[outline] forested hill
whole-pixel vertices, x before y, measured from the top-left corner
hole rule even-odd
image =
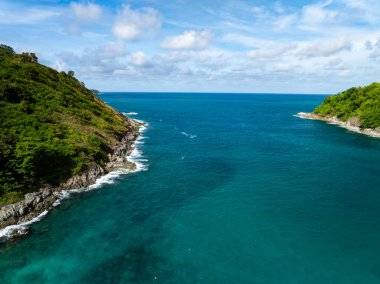
[[[125,119],[122,115],[106,105],[74,77],[74,72],[60,72],[39,64],[36,55],[32,53],[16,54],[10,46],[0,45],[0,205],[5,202],[9,202],[26,192],[32,190],[45,183],[55,184],[75,174],[82,173],[93,161],[103,165],[107,160],[107,155],[112,147],[121,137],[125,132]]]
[[[375,128],[380,127],[380,83],[374,83],[365,87],[351,88],[337,95],[326,98],[323,103],[314,110],[315,114],[326,117],[330,117],[335,116],[341,120],[344,121],[350,120],[362,128]]]

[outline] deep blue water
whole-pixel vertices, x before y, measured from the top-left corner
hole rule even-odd
[[[149,170],[120,177],[114,183],[86,193],[73,195],[31,228],[29,236],[0,246],[0,283],[380,283],[380,140],[353,133],[341,128],[318,121],[305,120],[292,116],[301,111],[310,111],[323,101],[324,96],[285,95],[225,94],[105,93],[100,98],[121,112],[138,112],[135,117],[150,123],[141,149],[148,160]]]

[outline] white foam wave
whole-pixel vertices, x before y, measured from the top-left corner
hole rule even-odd
[[[130,155],[127,157],[128,161],[133,162],[136,166],[136,167],[132,172],[144,171],[148,169],[147,166],[146,161],[147,163],[147,159],[144,159],[142,153],[138,148],[134,148]]]
[[[181,132],[182,135],[183,133],[183,135],[188,137],[192,139],[192,138],[196,138],[198,136],[196,135],[189,134],[185,132]]]
[[[118,169],[98,178],[95,183],[85,188],[72,189],[68,190],[64,190],[55,193],[57,199],[53,205],[55,207],[61,204],[61,201],[70,197],[70,195],[74,193],[78,193],[90,191],[101,187],[107,184],[113,184],[117,178],[124,174],[135,173],[141,171],[146,171],[148,168],[148,159],[144,158],[142,151],[138,149],[137,145],[144,144],[143,139],[148,138],[141,135],[147,128],[148,124],[142,121],[138,122],[144,123],[139,130],[140,135],[133,144],[133,149],[131,153],[127,156],[127,160],[131,162],[135,163],[136,167],[132,170],[124,169]],[[8,226],[0,230],[0,241],[10,239],[14,234],[21,235],[27,232],[28,227],[32,224],[41,220],[48,212],[46,209],[45,211],[36,217],[29,221],[20,224]]]
[[[36,217],[29,221],[15,225],[11,225],[4,228],[5,229],[0,230],[0,241],[5,240],[6,240],[12,237],[12,235],[19,234],[23,234],[23,232],[26,232],[27,228],[32,224],[41,220],[48,212],[46,209],[45,211],[44,211]]]
[[[76,193],[78,193],[90,191],[101,187],[107,184],[113,184],[118,177],[123,174],[129,173],[132,171],[120,169],[119,170],[111,172],[105,175],[98,178],[95,182],[95,183],[87,187],[83,188],[64,190],[61,191],[56,193],[55,194],[58,198],[52,206],[56,206],[60,205],[62,200],[65,199],[69,198],[71,194]]]
[[[303,115],[303,114],[307,114],[302,112],[294,115],[291,115],[298,118],[313,120],[315,120],[315,119],[310,117],[304,116]]]
[[[128,160],[136,165],[136,168],[129,172],[133,172],[146,171],[148,168],[147,159],[145,158],[144,157],[142,152],[137,146],[145,143],[142,140],[149,138],[141,134],[146,131],[149,124],[145,122],[140,120],[134,119],[137,121],[144,124],[140,127],[139,131],[140,135],[136,140],[134,143],[134,147],[132,151],[127,158]]]
[[[133,118],[135,119],[132,119],[142,124],[140,127],[140,133],[146,130],[148,125],[149,124],[141,120]]]
[[[129,116],[138,115],[138,113],[136,112],[123,112],[122,114],[125,116],[131,115]]]

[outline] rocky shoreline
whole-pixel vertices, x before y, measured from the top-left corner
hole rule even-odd
[[[65,192],[75,189],[82,189],[94,184],[98,178],[110,172],[121,170],[132,171],[136,169],[136,164],[128,160],[128,155],[130,155],[134,148],[134,143],[139,136],[141,130],[145,125],[145,123],[128,118],[126,121],[126,130],[125,134],[119,142],[113,147],[112,152],[108,156],[109,160],[104,167],[94,162],[86,171],[79,175],[74,176],[63,182],[58,186],[54,187],[49,185],[42,187],[38,191],[26,194],[23,200],[16,203],[7,205],[0,208],[0,242],[19,236],[27,234],[28,230],[27,226],[17,226],[20,224],[31,222],[35,219],[51,210],[63,196]]]
[[[359,119],[355,117],[351,118],[346,121],[339,120],[336,116],[330,116],[326,117],[322,116],[312,113],[308,113],[300,112],[295,116],[306,119],[319,120],[334,124],[336,124],[351,131],[366,135],[371,137],[380,138],[380,128],[374,128],[376,129],[368,128],[361,128],[359,123]]]

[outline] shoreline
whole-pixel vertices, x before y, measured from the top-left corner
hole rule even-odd
[[[307,113],[301,112],[294,115],[297,117],[304,119],[317,120],[324,121],[328,123],[337,125],[350,131],[358,133],[369,136],[375,138],[380,138],[380,128],[373,129],[371,128],[360,128],[354,119],[346,121],[347,122],[340,120],[335,116],[331,117],[325,117],[312,113]]]
[[[28,229],[30,225],[41,220],[50,211],[61,203],[61,200],[68,198],[73,193],[77,193],[89,191],[110,183],[116,178],[122,174],[126,174],[141,171],[146,169],[144,165],[139,159],[140,153],[137,147],[141,144],[142,134],[147,128],[148,123],[135,119],[126,117],[126,130],[125,134],[113,148],[111,153],[108,154],[109,160],[103,167],[94,162],[86,171],[79,175],[74,176],[65,181],[61,182],[59,186],[54,187],[49,185],[40,188],[34,192],[25,194],[24,199],[18,202],[0,207],[0,243],[28,234]]]

